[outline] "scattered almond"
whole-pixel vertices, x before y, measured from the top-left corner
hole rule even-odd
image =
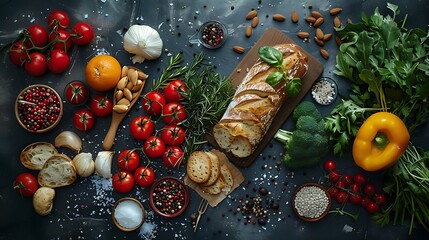
[[[293,23],[297,23],[299,19],[298,13],[295,11],[294,10],[291,14],[291,20]]]
[[[341,39],[337,36],[336,35],[335,40],[336,44],[339,46],[343,43]]]
[[[314,27],[318,27],[322,25],[324,21],[324,18],[322,17],[318,17],[320,18],[317,18],[315,23],[313,25]]]
[[[249,20],[250,20],[257,16],[257,11],[255,10],[250,11],[248,14],[247,12],[246,19]]]
[[[282,22],[286,20],[286,17],[284,15],[280,14],[274,14],[272,18],[273,18],[273,20],[280,22]]]
[[[307,32],[298,32],[297,35],[299,38],[304,39],[308,38],[309,37],[309,33]]]
[[[323,40],[325,42],[329,41],[331,39],[332,35],[332,33],[327,33],[329,34],[324,34],[323,37],[322,41]]]
[[[316,43],[320,46],[324,46],[324,42],[323,41],[319,39],[315,36],[314,39]]]
[[[257,26],[259,22],[259,21],[258,17],[254,17],[252,20],[251,24],[252,28],[258,27]]]
[[[333,16],[339,14],[341,11],[342,13],[342,8],[334,8],[330,10],[330,15]]]
[[[232,48],[234,52],[241,54],[244,53],[245,49],[243,47],[239,46],[233,46],[233,48]]]
[[[252,34],[252,27],[251,26],[247,26],[245,30],[245,35],[248,39]]]
[[[347,22],[348,24],[352,24],[353,23],[351,19],[349,18],[348,17]]]
[[[320,55],[325,59],[328,59],[329,58],[329,54],[328,51],[322,48],[320,48],[319,53],[320,51]]]
[[[320,12],[316,11],[312,11],[311,14],[313,17],[317,19],[323,17],[323,16]]]
[[[309,23],[315,23],[316,22],[316,18],[312,17],[308,17],[304,19],[306,20],[304,21],[307,21]]]
[[[339,17],[337,16],[336,16],[333,21],[334,26],[338,28],[341,27],[341,22]]]
[[[319,28],[317,28],[316,31],[316,37],[320,40],[322,40],[324,36],[324,35],[323,31]]]

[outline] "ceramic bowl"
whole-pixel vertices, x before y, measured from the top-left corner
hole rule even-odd
[[[312,222],[318,221],[322,219],[327,215],[330,210],[332,202],[329,194],[323,186],[319,184],[313,183],[307,183],[299,186],[296,189],[292,196],[292,207],[295,214],[301,219],[305,221]],[[323,191],[323,192],[326,196],[326,198],[327,202],[326,207],[323,211],[320,216],[314,217],[309,217],[301,215],[297,209],[296,204],[297,204],[296,199],[297,195],[302,189],[308,187],[316,187]],[[316,200],[312,199],[309,199],[307,206],[311,208],[312,204],[316,204],[316,202],[311,202]]]
[[[164,217],[171,218],[177,217],[183,213],[186,209],[189,203],[189,194],[186,185],[182,181],[177,178],[173,177],[164,177],[157,180],[152,186],[150,190],[150,205],[153,210],[158,214]],[[168,212],[159,200],[160,198],[164,199],[168,199],[173,198],[169,204],[177,206],[180,201],[180,209],[175,208],[175,212]],[[179,190],[180,196],[174,192]],[[162,189],[162,192],[159,191]]]
[[[338,93],[338,88],[336,82],[332,79],[328,77],[320,77],[313,85],[311,91],[313,99],[319,104],[322,105],[328,105],[332,103],[336,100]]]
[[[134,231],[140,228],[144,222],[147,215],[146,216],[146,212],[141,202],[134,198],[129,197],[125,197],[116,201],[116,202],[112,210],[112,218],[115,225],[117,227],[121,230],[127,232]],[[142,220],[136,227],[130,228],[125,227],[120,224],[115,216],[115,211],[119,204],[126,201],[129,201],[133,203],[138,205],[142,212]]]
[[[220,22],[215,20],[211,20],[204,23],[200,26],[198,33],[198,38],[200,43],[205,47],[209,49],[215,49],[220,47],[223,45],[227,38],[227,30],[224,24]],[[210,43],[209,40],[214,41],[211,39],[207,39],[208,32],[210,36],[218,37],[222,37],[222,39],[218,40],[214,39],[215,43],[217,44]],[[215,31],[210,30],[212,29],[213,27]]]

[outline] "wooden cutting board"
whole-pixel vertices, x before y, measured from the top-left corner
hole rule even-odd
[[[314,82],[319,78],[323,71],[323,65],[315,58],[300,47],[300,50],[308,56],[308,64],[309,68],[307,73],[302,80],[302,90],[297,97],[287,99],[279,110],[266,134],[261,141],[251,156],[244,158],[239,158],[235,157],[231,154],[225,152],[229,159],[238,166],[243,167],[248,167],[253,163],[269,141],[283,124],[296,106],[311,88]],[[259,47],[264,46],[271,46],[284,43],[293,43],[299,46],[287,36],[277,29],[269,28],[266,31],[228,77],[229,80],[232,81],[234,87],[238,86],[244,78],[247,73],[246,69],[250,69],[255,64],[259,57],[258,52]],[[213,147],[222,151],[223,151],[217,144],[213,137],[209,135],[208,141]]]

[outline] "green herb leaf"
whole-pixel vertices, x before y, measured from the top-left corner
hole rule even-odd
[[[269,84],[269,85],[274,86],[283,81],[284,74],[280,72],[273,72],[269,74],[265,81]]]
[[[286,95],[289,97],[295,97],[300,93],[302,85],[301,80],[300,78],[292,78],[286,85]]]
[[[258,49],[258,53],[261,59],[266,63],[272,67],[279,67],[282,65],[283,59],[283,55],[281,51],[270,46],[263,46]]]

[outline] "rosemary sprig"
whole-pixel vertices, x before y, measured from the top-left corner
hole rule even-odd
[[[181,65],[183,61],[183,54],[179,53],[175,54],[177,55],[172,56],[169,60],[168,64],[158,79],[154,79],[149,90],[154,91],[167,85],[169,80],[173,79],[178,77],[187,71],[188,67],[184,66],[181,66]]]

